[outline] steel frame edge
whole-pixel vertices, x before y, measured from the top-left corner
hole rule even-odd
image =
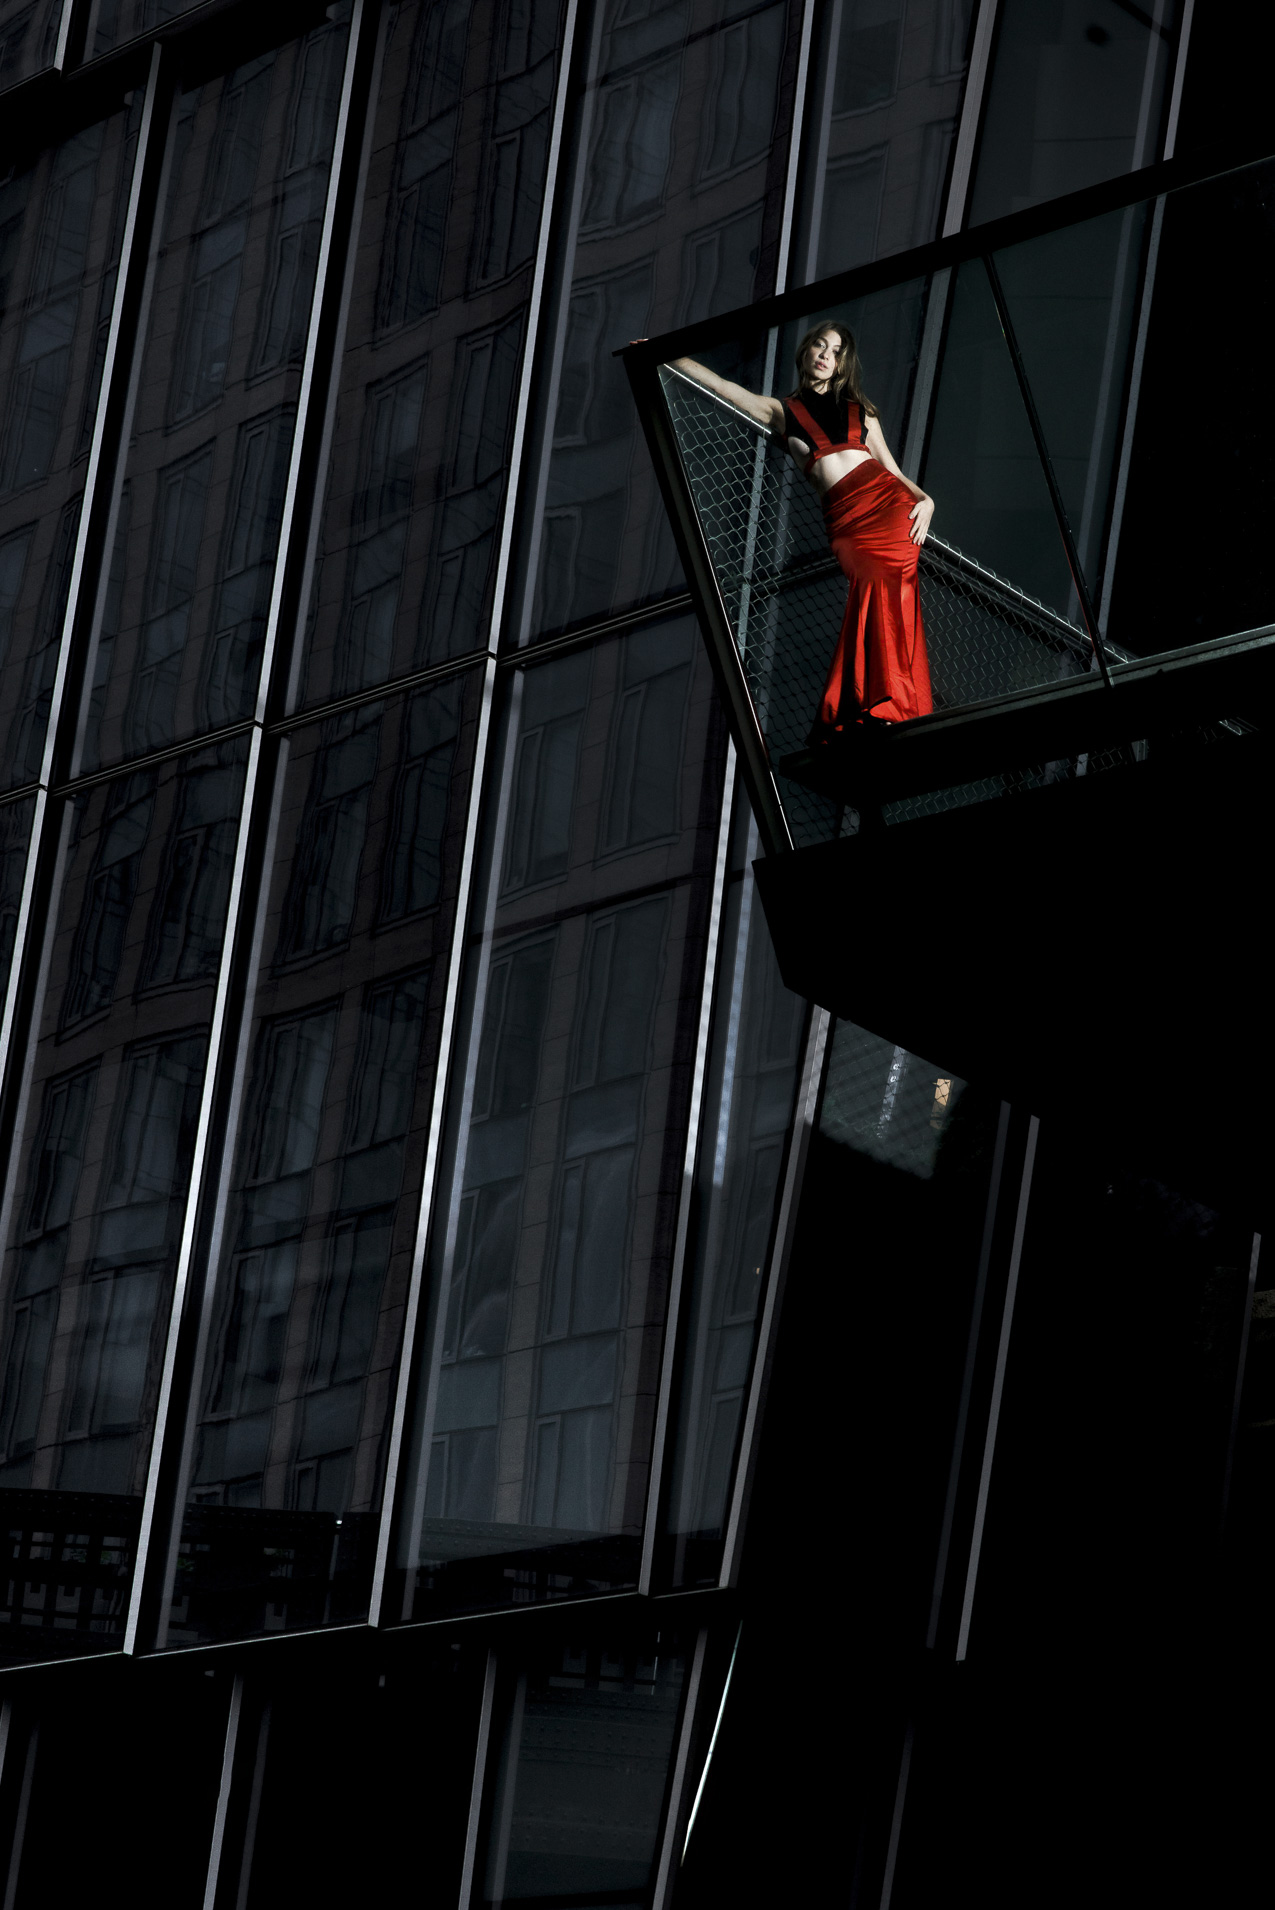
[[[785,854],[794,847],[780,801],[764,738],[739,658],[730,621],[695,507],[656,367],[626,354],[624,360],[666,508],[737,753],[740,769],[766,855]]]

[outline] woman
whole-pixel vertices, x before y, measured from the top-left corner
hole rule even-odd
[[[778,435],[820,495],[829,542],[850,587],[845,614],[810,742],[827,742],[856,724],[905,721],[928,713],[933,706],[917,578],[918,554],[934,514],[934,500],[901,473],[884,439],[876,410],[862,392],[860,365],[853,335],[841,322],[827,321],[808,330],[796,350],[798,389],[787,401],[756,394],[683,357],[673,364]]]

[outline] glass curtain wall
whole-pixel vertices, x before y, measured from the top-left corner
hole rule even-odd
[[[0,191],[0,633],[7,800],[0,804],[0,961],[17,951],[7,1078],[0,1479],[33,1571],[14,1583],[8,1622],[19,1651],[84,1650],[120,1640],[176,1292],[191,1272],[190,1358],[162,1438],[182,1505],[161,1626],[170,1645],[361,1617],[367,1609],[386,1460],[411,1391],[392,1616],[635,1583],[646,1509],[696,1041],[708,979],[716,1004],[700,1163],[673,1521],[687,1583],[714,1547],[737,1431],[736,1370],[756,1323],[735,1274],[762,1261],[799,1057],[800,1018],[765,966],[739,840],[721,904],[720,974],[705,976],[726,752],[695,630],[683,616],[587,631],[681,588],[616,348],[640,334],[749,302],[798,274],[905,245],[936,228],[963,85],[970,17],[963,5],[767,4],[427,0],[324,11],[189,65],[181,5],[101,1],[79,23],[129,97],[14,158]],[[1000,259],[1002,285],[1097,575],[1111,530],[1120,387],[1154,236],[1132,216]],[[136,394],[92,505],[92,627],[63,628],[114,300],[146,295],[114,378]],[[897,445],[929,336],[922,284],[853,314]],[[143,113],[147,37],[163,25],[162,196],[122,291],[125,219]],[[937,389],[934,470],[985,310],[960,287]],[[1134,134],[1099,163],[1131,165],[1162,111],[1173,21],[1144,37]],[[54,8],[5,12],[12,84],[46,60]],[[491,749],[484,712],[501,628],[517,643],[576,630],[580,646],[497,672]],[[1008,4],[991,70],[985,153],[991,150],[1022,22]],[[787,383],[780,336],[731,346],[734,373]],[[303,603],[262,702],[267,621],[297,581]],[[424,1336],[400,1385],[401,1328],[420,1278]],[[1029,580],[1063,623],[1076,612],[1042,554]],[[986,459],[995,515],[1019,454],[1009,440]],[[476,843],[476,904],[463,957],[451,947]],[[320,241],[329,215],[337,250],[320,285]]]
[[[47,813],[34,869],[26,857],[99,391],[142,100],[11,171],[4,193],[0,591],[12,801],[4,806],[3,925],[11,943],[30,896],[48,927],[24,944],[5,1239],[4,1482],[22,1498],[34,1575],[10,1599],[25,1649],[79,1650],[120,1640],[183,1238],[205,1285],[190,1396],[168,1428],[185,1504],[161,1629],[169,1645],[359,1617],[366,1604],[471,806],[487,794],[486,913],[472,948],[429,1289],[415,1488],[447,1543],[404,1552],[405,1571],[440,1553],[437,1584],[411,1583],[400,1609],[507,1598],[492,1553],[578,1550],[607,1583],[632,1583],[641,1539],[725,758],[720,720],[689,623],[656,623],[506,679],[498,750],[483,785],[472,781],[483,685],[455,661],[488,648],[509,544],[508,476],[535,351],[546,421],[532,450],[520,629],[548,632],[676,589],[676,568],[612,348],[637,332],[754,299],[781,270],[802,16],[798,6],[587,7],[573,29],[583,86],[566,104],[559,251],[543,253],[566,14],[557,6],[423,0],[359,18],[379,39],[365,149],[335,147],[352,14],[338,6],[297,37],[176,85],[145,306],[131,352],[136,397],[110,487],[105,568],[68,727],[72,784]],[[360,183],[313,530],[293,533],[312,542],[303,636],[273,706],[308,714],[260,749],[250,738],[275,578],[333,157]],[[128,46],[185,10],[99,1],[86,22],[88,56]],[[536,270],[557,287],[534,336]],[[53,1494],[78,1531],[54,1538]],[[775,1038],[791,1075],[797,1023]]]
[[[467,841],[487,800],[482,914],[462,991],[446,1168],[428,1278],[415,1484],[424,1498],[395,1613],[509,1598],[508,1552],[567,1560],[569,1584],[634,1583],[641,1546],[722,793],[725,735],[691,624],[659,622],[502,678],[497,750],[482,784],[472,779],[487,681],[463,665],[489,648],[509,538],[508,477],[534,349],[551,380],[586,313],[635,271],[656,299],[641,320],[746,300],[775,279],[796,70],[797,18],[782,7],[644,16],[605,6],[577,22],[591,77],[566,118],[571,243],[552,324],[532,335],[563,46],[559,8],[422,3],[356,16],[378,42],[364,149],[335,144],[352,17],[342,8],[287,43],[177,86],[155,135],[168,154],[133,362],[136,399],[113,473],[107,443],[104,577],[83,580],[96,614],[68,678],[81,700],[62,717],[71,781],[44,815],[28,791],[40,771],[143,100],[9,174],[1,351],[7,351],[0,548],[13,798],[2,807],[4,954],[26,919],[10,1095],[0,1472],[31,1577],[13,1580],[7,1622],[22,1654],[118,1647],[124,1631],[175,1295],[191,1274],[194,1371],[162,1432],[182,1497],[159,1633],[168,1646],[357,1619],[367,1611],[402,1327],[412,1276]],[[295,436],[333,159],[364,182],[352,232],[337,342],[313,531]],[[271,707],[291,712],[262,741],[251,734],[289,484],[301,506],[288,563],[310,542],[306,614]],[[180,15],[98,7],[89,50],[103,52]],[[650,488],[617,550],[623,563],[662,537]],[[590,353],[609,367],[610,333],[595,328]]]

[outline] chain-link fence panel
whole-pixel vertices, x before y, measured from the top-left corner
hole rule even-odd
[[[965,1084],[951,1073],[845,1020],[835,1023],[820,1109],[819,1128],[822,1135],[873,1159],[927,1180],[933,1175],[939,1150]]]

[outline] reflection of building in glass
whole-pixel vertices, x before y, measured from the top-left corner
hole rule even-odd
[[[1160,0],[342,0],[280,9],[161,0],[0,0],[0,1533],[0,1869],[6,1910],[86,1903],[118,1874],[139,1910],[347,1905],[416,1889],[450,1910],[678,1910],[797,1901],[922,1910],[956,1896],[1016,1908],[1074,1861],[1078,1900],[1120,1849],[1141,1895],[1242,1902],[1267,1778],[1260,1623],[1269,1603],[1270,1279],[1261,1251],[1265,993],[1252,953],[1265,819],[1266,489],[1270,154],[1263,149],[1267,28]],[[664,360],[685,355],[752,391],[787,393],[796,336],[834,313],[854,328],[890,445],[940,503],[921,574],[939,717],[882,746],[893,781],[799,759],[844,596],[813,491],[763,427]],[[1105,669],[1146,721],[1079,741],[1056,712],[1101,709]]]

